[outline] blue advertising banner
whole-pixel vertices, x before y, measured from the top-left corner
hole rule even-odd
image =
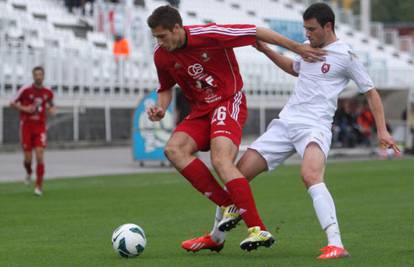
[[[133,120],[133,159],[139,161],[145,161],[149,160],[154,161],[165,161],[166,158],[163,152],[164,147],[170,136],[175,126],[173,111],[173,101],[169,108],[168,108],[164,118],[158,122],[153,122],[148,119],[146,112],[147,107],[155,104],[157,99],[157,93],[153,91],[143,98],[134,113]]]
[[[299,21],[282,20],[276,19],[271,19],[269,22],[269,27],[273,30],[297,42],[302,43],[306,40],[305,34],[304,33],[303,22]]]

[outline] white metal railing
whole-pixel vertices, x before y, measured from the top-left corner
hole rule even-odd
[[[154,89],[158,86],[158,82],[151,55],[145,58],[133,57],[119,59],[117,63],[113,56],[107,53],[94,50],[74,53],[70,51],[64,52],[57,49],[30,49],[25,47],[13,48],[1,46],[0,51],[0,56],[2,63],[0,67],[0,96],[10,96],[16,92],[19,86],[32,82],[31,69],[38,64],[44,66],[46,73],[45,83],[53,87],[57,95],[71,99],[88,98],[111,99],[136,99],[144,90],[148,91]],[[260,96],[265,95],[269,98],[275,98],[289,94],[295,84],[295,78],[288,75],[266,60],[253,62],[244,56],[239,61],[242,74],[244,78],[245,89],[251,91],[250,95]],[[396,67],[378,64],[368,65],[368,71],[378,88],[410,88],[414,83],[413,68],[405,67]]]
[[[146,33],[143,36],[141,53],[132,54],[129,58],[120,58],[117,63],[109,49],[101,50],[91,45],[79,47],[66,46],[60,47],[49,47],[30,49],[25,42],[17,42],[12,48],[9,41],[5,40],[0,28],[0,103],[6,95],[8,97],[15,93],[20,85],[31,83],[31,69],[38,64],[44,66],[46,71],[46,84],[53,87],[60,99],[66,99],[68,104],[80,99],[90,104],[96,104],[96,99],[109,100],[110,104],[115,104],[114,100],[125,101],[125,105],[133,105],[138,97],[142,96],[143,92],[151,90],[157,87],[158,83],[150,49],[152,41]],[[283,104],[285,99],[289,96],[296,79],[284,73],[264,58],[258,59],[256,52],[235,52],[242,55],[239,60],[241,71],[243,75],[246,90],[253,100]],[[368,69],[377,87],[382,88],[405,88],[410,87],[414,84],[413,67],[396,67],[388,66],[386,62],[378,64],[372,60],[367,60]],[[352,21],[352,15],[340,13],[343,21]],[[365,52],[365,56],[369,59],[369,54]]]
[[[26,47],[14,48],[2,46],[0,49],[0,57],[1,61],[0,70],[0,96],[10,96],[17,92],[19,86],[32,82],[31,71],[34,66],[41,65],[45,68],[46,76],[45,83],[53,88],[58,96],[69,98],[81,98],[85,97],[106,98],[110,99],[115,98],[135,99],[144,90],[153,90],[158,84],[155,69],[150,58],[143,59],[132,56],[128,58],[120,58],[116,61],[112,55],[105,52],[95,51],[86,51],[73,53],[73,51],[63,51],[56,49],[38,49],[34,50]]]

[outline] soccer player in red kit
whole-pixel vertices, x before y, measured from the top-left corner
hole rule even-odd
[[[32,169],[32,150],[35,149],[36,163],[36,181],[34,193],[40,197],[42,194],[42,190],[43,178],[45,170],[44,159],[44,149],[47,143],[46,127],[47,113],[54,114],[55,110],[53,103],[53,99],[54,95],[52,90],[43,86],[44,76],[44,69],[39,66],[33,69],[32,71],[34,83],[28,86],[22,87],[12,101],[10,105],[20,111],[20,139],[24,154],[24,167],[27,174],[25,183],[30,184]]]
[[[234,161],[237,155],[242,135],[242,129],[247,117],[246,97],[242,91],[243,83],[233,48],[243,46],[254,45],[258,40],[282,46],[312,60],[317,60],[324,53],[306,46],[298,44],[268,29],[246,24],[230,25],[219,25],[215,24],[183,26],[181,16],[177,10],[169,6],[161,6],[153,11],[147,22],[158,43],[155,49],[154,58],[160,84],[156,106],[148,107],[147,112],[150,120],[159,122],[164,116],[166,110],[172,99],[172,88],[176,83],[180,86],[191,108],[191,112],[177,127],[165,147],[165,155],[174,166],[194,187],[218,206],[227,207],[233,205],[242,211],[241,216],[248,227],[248,237],[241,242],[240,247],[249,251],[260,246],[270,247],[274,242],[274,238],[267,230],[258,214],[248,181],[235,166]],[[208,235],[199,239],[182,242],[182,247],[190,252],[202,249],[220,250],[224,245],[214,240]],[[205,164],[193,155],[198,151],[207,151],[211,151],[212,165],[225,185],[227,191],[221,187]],[[240,218],[236,217],[222,225],[221,230],[231,230]]]

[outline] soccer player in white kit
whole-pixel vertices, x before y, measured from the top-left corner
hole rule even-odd
[[[383,107],[380,97],[364,67],[352,51],[349,45],[341,41],[336,37],[334,29],[335,17],[333,12],[329,6],[323,3],[317,3],[308,7],[303,16],[306,35],[311,45],[316,48],[321,48],[327,52],[324,62],[309,63],[299,57],[294,60],[281,55],[269,48],[266,44],[258,42],[256,48],[263,53],[279,67],[289,74],[299,77],[292,95],[279,115],[279,119],[272,120],[264,134],[254,141],[238,162],[237,167],[246,178],[250,180],[266,170],[273,170],[296,151],[302,156],[301,175],[304,183],[312,200],[316,215],[322,228],[327,233],[328,245],[321,249],[322,253],[317,259],[341,258],[349,255],[342,243],[333,199],[324,182],[324,170],[332,138],[331,127],[339,95],[351,79],[356,83],[360,92],[366,96],[375,120],[380,145],[384,147],[390,147],[399,152],[393,139],[386,128]],[[216,220],[213,230],[210,234],[212,239],[221,244],[224,242],[224,232],[220,231],[222,225],[229,224],[235,226],[240,218],[236,207],[229,207],[223,212],[219,207],[216,211]]]

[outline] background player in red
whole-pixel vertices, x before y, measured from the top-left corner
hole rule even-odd
[[[247,117],[246,97],[242,92],[243,83],[233,48],[255,44],[257,40],[279,45],[298,53],[309,60],[316,60],[324,53],[306,46],[298,44],[270,30],[246,24],[234,25],[219,25],[215,24],[183,26],[181,16],[177,10],[169,6],[163,6],[154,10],[147,22],[158,43],[155,49],[154,58],[160,84],[158,91],[157,105],[149,107],[147,111],[150,120],[157,121],[163,118],[166,110],[172,99],[172,88],[176,83],[180,86],[191,107],[191,112],[176,128],[165,148],[166,156],[179,172],[199,191],[219,206],[226,207],[233,205],[242,210],[241,215],[248,227],[249,236],[241,242],[240,247],[245,250],[255,249],[259,246],[269,247],[274,241],[273,237],[266,229],[258,214],[249,184],[234,164],[241,138],[243,126]],[[212,165],[226,186],[227,192],[219,185],[205,164],[193,155],[198,151],[206,151],[211,150]],[[193,241],[181,244],[187,250],[197,251],[202,246],[219,251],[222,246],[213,240]],[[238,221],[238,217],[223,224],[222,230],[230,230]]]
[[[47,114],[55,114],[55,108],[53,104],[53,98],[54,96],[52,90],[43,86],[44,76],[44,69],[39,66],[32,70],[34,84],[28,86],[22,87],[12,101],[10,105],[20,111],[20,135],[21,143],[24,153],[24,167],[27,174],[25,183],[30,184],[32,169],[32,150],[35,149],[36,163],[36,183],[34,193],[39,196],[42,195],[42,190],[43,178],[45,170],[44,157],[44,149],[47,144],[47,137],[46,128]]]

